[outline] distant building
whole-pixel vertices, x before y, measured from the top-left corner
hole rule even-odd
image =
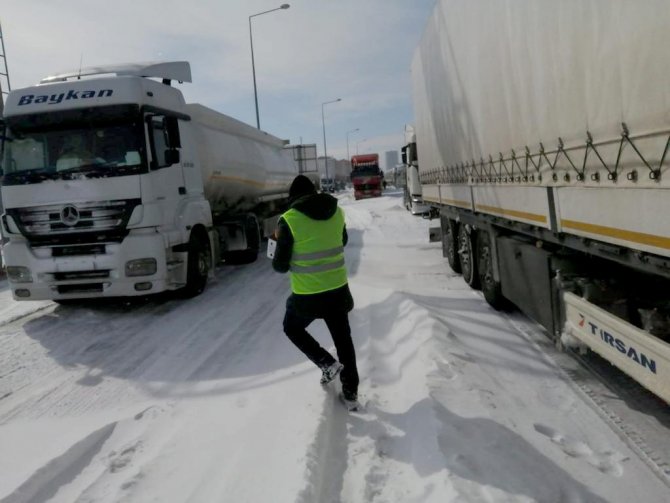
[[[399,157],[397,149],[396,151],[386,151],[385,154],[385,166],[386,170],[390,170],[394,168],[398,163],[399,165]]]

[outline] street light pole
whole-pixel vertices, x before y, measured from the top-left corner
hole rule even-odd
[[[253,44],[252,28],[251,19],[258,16],[279,10],[289,9],[290,5],[288,4],[282,4],[280,7],[262,12],[249,16],[249,26],[250,42],[251,52],[252,70],[254,91],[255,107],[256,118],[257,124],[257,128],[260,129],[259,110],[258,103],[257,90],[256,77]]]
[[[338,98],[331,101],[323,102],[321,106],[322,106],[322,123],[323,131],[324,153],[324,160],[326,175],[326,179],[329,179],[328,167],[327,146],[326,141],[325,118],[324,109],[325,105],[333,103],[340,102],[342,98]]]
[[[359,131],[359,128],[356,128],[356,129],[348,131],[346,134],[347,153],[347,160],[349,160],[350,162],[349,145],[349,134],[352,133]]]

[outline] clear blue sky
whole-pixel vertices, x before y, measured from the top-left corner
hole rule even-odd
[[[379,152],[383,161],[385,151],[399,149],[402,144],[404,124],[413,122],[410,76],[411,57],[435,3],[430,0],[289,0],[290,8],[254,17],[252,21],[261,128],[294,143],[316,143],[321,156],[323,152],[321,103],[342,97],[341,102],[325,106],[328,154],[341,159],[347,156],[347,131],[360,130],[349,134],[349,153]],[[248,20],[250,15],[279,7],[283,1],[261,0],[3,0],[0,13],[12,89],[34,84],[46,75],[83,66],[162,60],[187,60],[192,63],[193,83],[180,86],[188,101],[200,103],[253,125],[255,120]]]

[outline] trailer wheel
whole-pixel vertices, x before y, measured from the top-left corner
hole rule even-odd
[[[479,288],[479,276],[477,272],[477,264],[475,250],[475,235],[470,233],[465,225],[460,225],[458,233],[458,255],[462,274],[464,279],[468,285],[475,289]]]
[[[493,268],[494,266],[490,232],[482,230],[478,232],[477,241],[477,246],[478,266],[479,276],[482,292],[486,300],[494,309],[499,310],[505,308],[506,304],[505,299],[502,294],[501,283],[495,279]]]
[[[189,240],[187,256],[187,276],[186,285],[182,290],[183,295],[188,298],[195,297],[204,291],[207,282],[211,261],[211,253],[209,239],[202,233],[195,231],[191,233]]]
[[[442,216],[441,219],[443,240],[442,238],[443,255],[447,260],[450,267],[455,273],[461,273],[461,266],[457,250],[457,224],[452,220]]]

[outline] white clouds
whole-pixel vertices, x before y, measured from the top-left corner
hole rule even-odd
[[[409,72],[410,59],[434,0],[293,0],[290,8],[255,17],[252,21],[259,101],[262,127],[279,136],[321,143],[321,102],[342,96],[343,102],[329,109],[329,130],[333,135],[333,151],[346,150],[344,132],[358,126],[369,135],[386,135],[403,129],[404,123],[411,120]],[[83,66],[139,61],[184,59],[191,62],[194,82],[183,87],[187,100],[199,102],[250,123],[255,123],[249,39],[249,15],[278,7],[283,2],[271,0],[182,1],[174,0],[68,0],[6,0],[3,4],[2,21],[11,79],[14,88],[33,84],[47,74],[78,67],[83,55]]]

